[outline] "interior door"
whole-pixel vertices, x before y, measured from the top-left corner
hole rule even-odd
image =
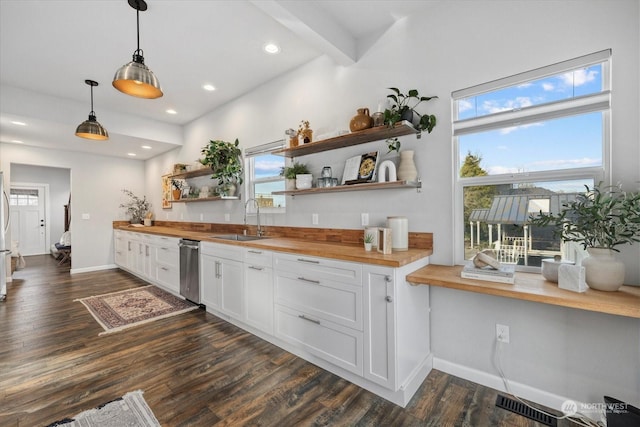
[[[45,218],[46,198],[45,185],[21,185],[19,186],[12,186],[10,192],[11,216],[11,233],[12,239],[18,241],[18,248],[22,256],[45,254],[49,251],[46,245],[47,226]]]

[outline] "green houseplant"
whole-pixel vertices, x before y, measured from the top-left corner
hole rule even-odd
[[[223,195],[234,195],[236,184],[242,184],[243,180],[243,166],[241,156],[242,153],[240,148],[238,138],[233,143],[219,140],[211,140],[201,151],[203,158],[199,161],[204,165],[209,166],[213,172],[211,179],[217,179]]]
[[[559,214],[541,212],[530,216],[530,223],[541,227],[553,226],[555,235],[567,242],[578,242],[589,252],[590,257],[583,260],[582,264],[585,268],[587,284],[593,289],[615,291],[624,283],[624,264],[614,258],[613,252],[619,252],[616,246],[640,242],[640,193],[629,193],[622,190],[621,185],[605,186],[600,183],[592,189],[585,185],[586,193],[577,195],[575,200],[563,203],[563,210]]]
[[[417,138],[421,137],[421,132],[425,130],[430,134],[436,125],[436,119],[435,115],[421,114],[415,108],[422,103],[438,98],[437,96],[420,96],[418,90],[414,89],[409,90],[406,94],[402,92],[397,88],[391,87],[392,94],[386,96],[391,102],[391,106],[384,111],[384,122],[389,128],[393,128],[399,121],[406,120],[412,123],[418,132]],[[400,151],[400,141],[396,138],[390,138],[386,140],[389,151]]]
[[[296,162],[289,166],[282,167],[280,172],[280,176],[284,176],[285,179],[295,179],[297,174],[306,174],[310,173],[308,168],[305,164]]]
[[[122,192],[129,197],[129,201],[120,204],[120,208],[125,208],[126,213],[130,216],[130,222],[133,224],[138,224],[143,222],[143,220],[149,211],[151,207],[151,203],[146,199],[146,195],[140,198],[128,189],[123,189]]]

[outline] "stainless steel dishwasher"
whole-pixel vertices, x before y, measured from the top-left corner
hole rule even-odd
[[[179,243],[180,257],[180,295],[197,304],[200,304],[199,273],[199,241],[185,239],[181,239]]]

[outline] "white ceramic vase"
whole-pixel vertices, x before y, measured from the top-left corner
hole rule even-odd
[[[397,172],[397,178],[400,180],[405,180],[411,182],[416,181],[418,173],[414,161],[414,150],[406,150],[400,152],[400,161],[399,166]]]
[[[614,251],[606,248],[586,248],[590,256],[582,260],[582,266],[585,267],[585,277],[588,286],[593,289],[603,291],[617,291],[624,283],[625,268],[624,263],[618,260],[614,255]]]

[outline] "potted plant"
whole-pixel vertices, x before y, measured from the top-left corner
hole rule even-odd
[[[371,251],[374,239],[374,235],[370,233],[366,233],[364,237],[364,245],[365,251]]]
[[[422,103],[438,98],[437,96],[430,96],[428,97],[420,96],[418,90],[414,89],[409,90],[406,94],[402,93],[398,88],[387,88],[394,93],[386,96],[391,102],[390,107],[384,110],[384,122],[389,128],[393,128],[397,123],[403,120],[411,122],[418,131],[417,137],[420,138],[421,132],[425,130],[430,134],[436,125],[436,117],[433,115],[421,114],[416,111],[416,107]],[[398,138],[390,138],[386,141],[390,152],[400,150],[400,143]]]
[[[142,198],[137,197],[134,193],[127,189],[123,189],[122,192],[130,198],[127,202],[120,204],[120,207],[125,209],[130,218],[130,222],[133,224],[139,224],[143,222],[143,220],[149,211],[151,207],[151,203],[147,201],[146,196]]]
[[[539,226],[555,226],[554,233],[564,241],[580,243],[586,249],[590,256],[582,261],[585,271],[587,284],[594,289],[606,291],[616,291],[624,282],[624,264],[614,257],[614,252],[619,252],[616,246],[640,242],[640,193],[629,193],[622,190],[620,185],[604,186],[600,183],[592,189],[585,185],[586,193],[578,195],[573,201],[563,203],[563,209],[559,214],[541,213],[530,216],[530,223]]]
[[[234,195],[238,184],[242,184],[243,180],[243,166],[241,156],[242,153],[240,148],[238,138],[233,143],[219,140],[211,140],[208,145],[201,150],[202,158],[201,163],[211,168],[213,172],[211,179],[217,179],[222,194],[229,196]]]
[[[280,176],[284,176],[285,180],[285,190],[295,190],[295,183],[296,175],[301,174],[309,174],[309,170],[306,164],[294,162],[291,166],[282,167],[280,172]]]
[[[181,198],[181,194],[182,190],[186,184],[184,180],[176,179],[171,179],[172,193],[173,200],[178,200]]]

